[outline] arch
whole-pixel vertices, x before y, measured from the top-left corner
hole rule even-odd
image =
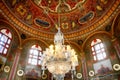
[[[8,22],[4,20],[1,20],[0,18],[0,22],[7,24],[11,29],[11,26],[14,31],[15,29],[16,35],[17,33],[19,40],[18,38],[19,42],[19,47],[21,47],[21,39],[18,31],[13,25]],[[12,34],[12,31],[11,32]],[[14,37],[14,36],[13,35],[13,37]]]
[[[65,41],[65,43],[69,43],[67,44],[74,46],[72,47],[76,47],[74,48],[80,51],[78,52],[82,52],[83,51],[82,47],[77,44],[77,43],[70,41]],[[80,56],[82,56],[81,54]]]
[[[111,38],[112,38],[111,34],[107,32],[103,31],[97,31],[99,32],[95,32],[87,37],[83,43],[82,48],[84,49],[86,42],[93,36],[99,34],[103,34],[107,35]]]
[[[29,38],[27,39],[26,39],[23,41],[21,46],[22,46],[29,41],[35,40],[39,41],[43,43],[48,47],[49,47],[49,44],[44,41],[45,40],[34,38]]]
[[[120,10],[117,15],[115,17],[112,24],[112,28],[111,32],[112,36],[114,36],[114,32],[115,26],[117,20],[120,16]]]

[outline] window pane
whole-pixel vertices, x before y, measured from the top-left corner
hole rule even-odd
[[[101,40],[99,39],[95,39],[98,41],[96,42],[101,42]]]
[[[103,55],[101,54],[97,54],[97,56],[98,60],[99,60],[103,59]]]
[[[31,63],[31,58],[29,58],[28,61],[28,63]]]
[[[97,50],[96,52],[97,54],[101,52],[101,50]]]
[[[41,64],[41,60],[39,60],[38,62],[39,66]]]
[[[31,53],[29,56],[30,57],[32,57]]]
[[[105,52],[105,49],[103,48],[100,50],[103,52]]]
[[[35,56],[32,57],[37,59],[38,56],[33,55]]]
[[[92,47],[92,51],[94,51],[94,47]]]
[[[0,45],[0,53],[2,53],[4,48],[4,47]]]
[[[96,52],[93,52],[93,56],[95,53]]]
[[[9,46],[7,43],[6,45],[7,49]]]
[[[30,54],[34,53],[33,52],[32,48],[30,51]]]
[[[37,59],[32,59],[32,62],[31,62],[33,65],[37,65]]]
[[[0,39],[2,35],[0,32]]]
[[[6,54],[7,53],[7,49],[5,48],[3,53]]]
[[[95,44],[94,41],[92,41],[91,46],[93,46]]]
[[[95,48],[95,50],[99,50],[100,48],[99,44],[98,44],[94,46]]]
[[[103,52],[103,57],[106,58],[106,54],[107,53]]]
[[[38,57],[38,59],[41,59],[41,57]]]
[[[11,40],[9,39],[7,43],[10,44]]]
[[[5,29],[2,29],[1,32],[5,35],[6,35],[11,38],[12,38],[12,35],[9,30]],[[7,32],[6,33],[6,31],[7,31]],[[8,33],[8,31],[9,31],[9,32]]]
[[[4,45],[3,46],[6,44],[2,41],[0,41],[0,45]]]
[[[38,51],[36,50],[35,49],[33,54],[35,55],[38,55]]]
[[[30,63],[33,65],[37,65],[37,63],[33,62]]]
[[[8,38],[4,35],[3,35],[1,39],[1,41],[2,41],[6,43]]]
[[[32,62],[33,62],[37,63],[37,59],[34,59],[33,57]]]
[[[42,54],[41,50],[39,53],[40,57]]]
[[[100,47],[103,48],[104,47],[103,43],[100,43]]]
[[[96,60],[96,56],[94,56],[94,60]]]

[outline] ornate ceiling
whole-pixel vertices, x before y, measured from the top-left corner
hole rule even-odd
[[[0,11],[4,17],[8,17],[7,18],[14,26],[27,34],[44,39],[49,39],[49,40],[53,39],[54,33],[56,33],[59,22],[63,33],[65,34],[65,38],[69,40],[72,40],[79,39],[86,36],[99,29],[103,27],[107,24],[109,23],[119,10],[120,8],[120,0],[2,0],[2,3],[0,3],[0,7],[1,7]]]

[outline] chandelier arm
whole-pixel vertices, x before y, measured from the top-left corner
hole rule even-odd
[[[60,8],[58,8],[58,28],[60,28]],[[59,0],[59,5],[61,1]]]
[[[50,15],[48,13],[46,9],[50,9],[48,8],[44,8],[43,7],[44,11],[51,21],[52,21],[55,26],[56,24],[55,22]]]

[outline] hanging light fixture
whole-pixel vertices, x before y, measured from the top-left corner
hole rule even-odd
[[[53,76],[57,78],[57,80],[61,80],[61,78],[63,79],[66,73],[68,73],[71,69],[71,71],[75,71],[75,67],[78,65],[78,61],[77,56],[75,53],[76,53],[75,50],[70,47],[70,45],[64,45],[64,38],[63,34],[60,30],[60,28],[58,28],[58,32],[55,34],[54,39],[54,45],[50,45],[49,48],[46,48],[46,51],[43,51],[42,61],[42,65],[43,73],[44,75],[44,71],[46,67],[47,68],[49,72],[53,74]]]
[[[48,69],[49,72],[52,73],[53,77],[57,78],[55,79],[58,80],[63,80],[65,76],[65,74],[69,72],[70,70],[72,73],[73,74],[75,72],[75,68],[78,64],[78,60],[75,50],[70,47],[70,45],[64,45],[64,36],[60,29],[60,16],[58,13],[58,20],[59,24],[57,29],[58,31],[54,36],[54,45],[50,45],[48,49],[47,47],[45,51],[43,51],[42,62],[41,66],[42,64],[43,76],[44,74],[44,70]],[[60,13],[60,10],[57,12]],[[73,75],[72,74],[72,79],[73,79]],[[60,0],[59,0],[59,4],[60,2]]]

